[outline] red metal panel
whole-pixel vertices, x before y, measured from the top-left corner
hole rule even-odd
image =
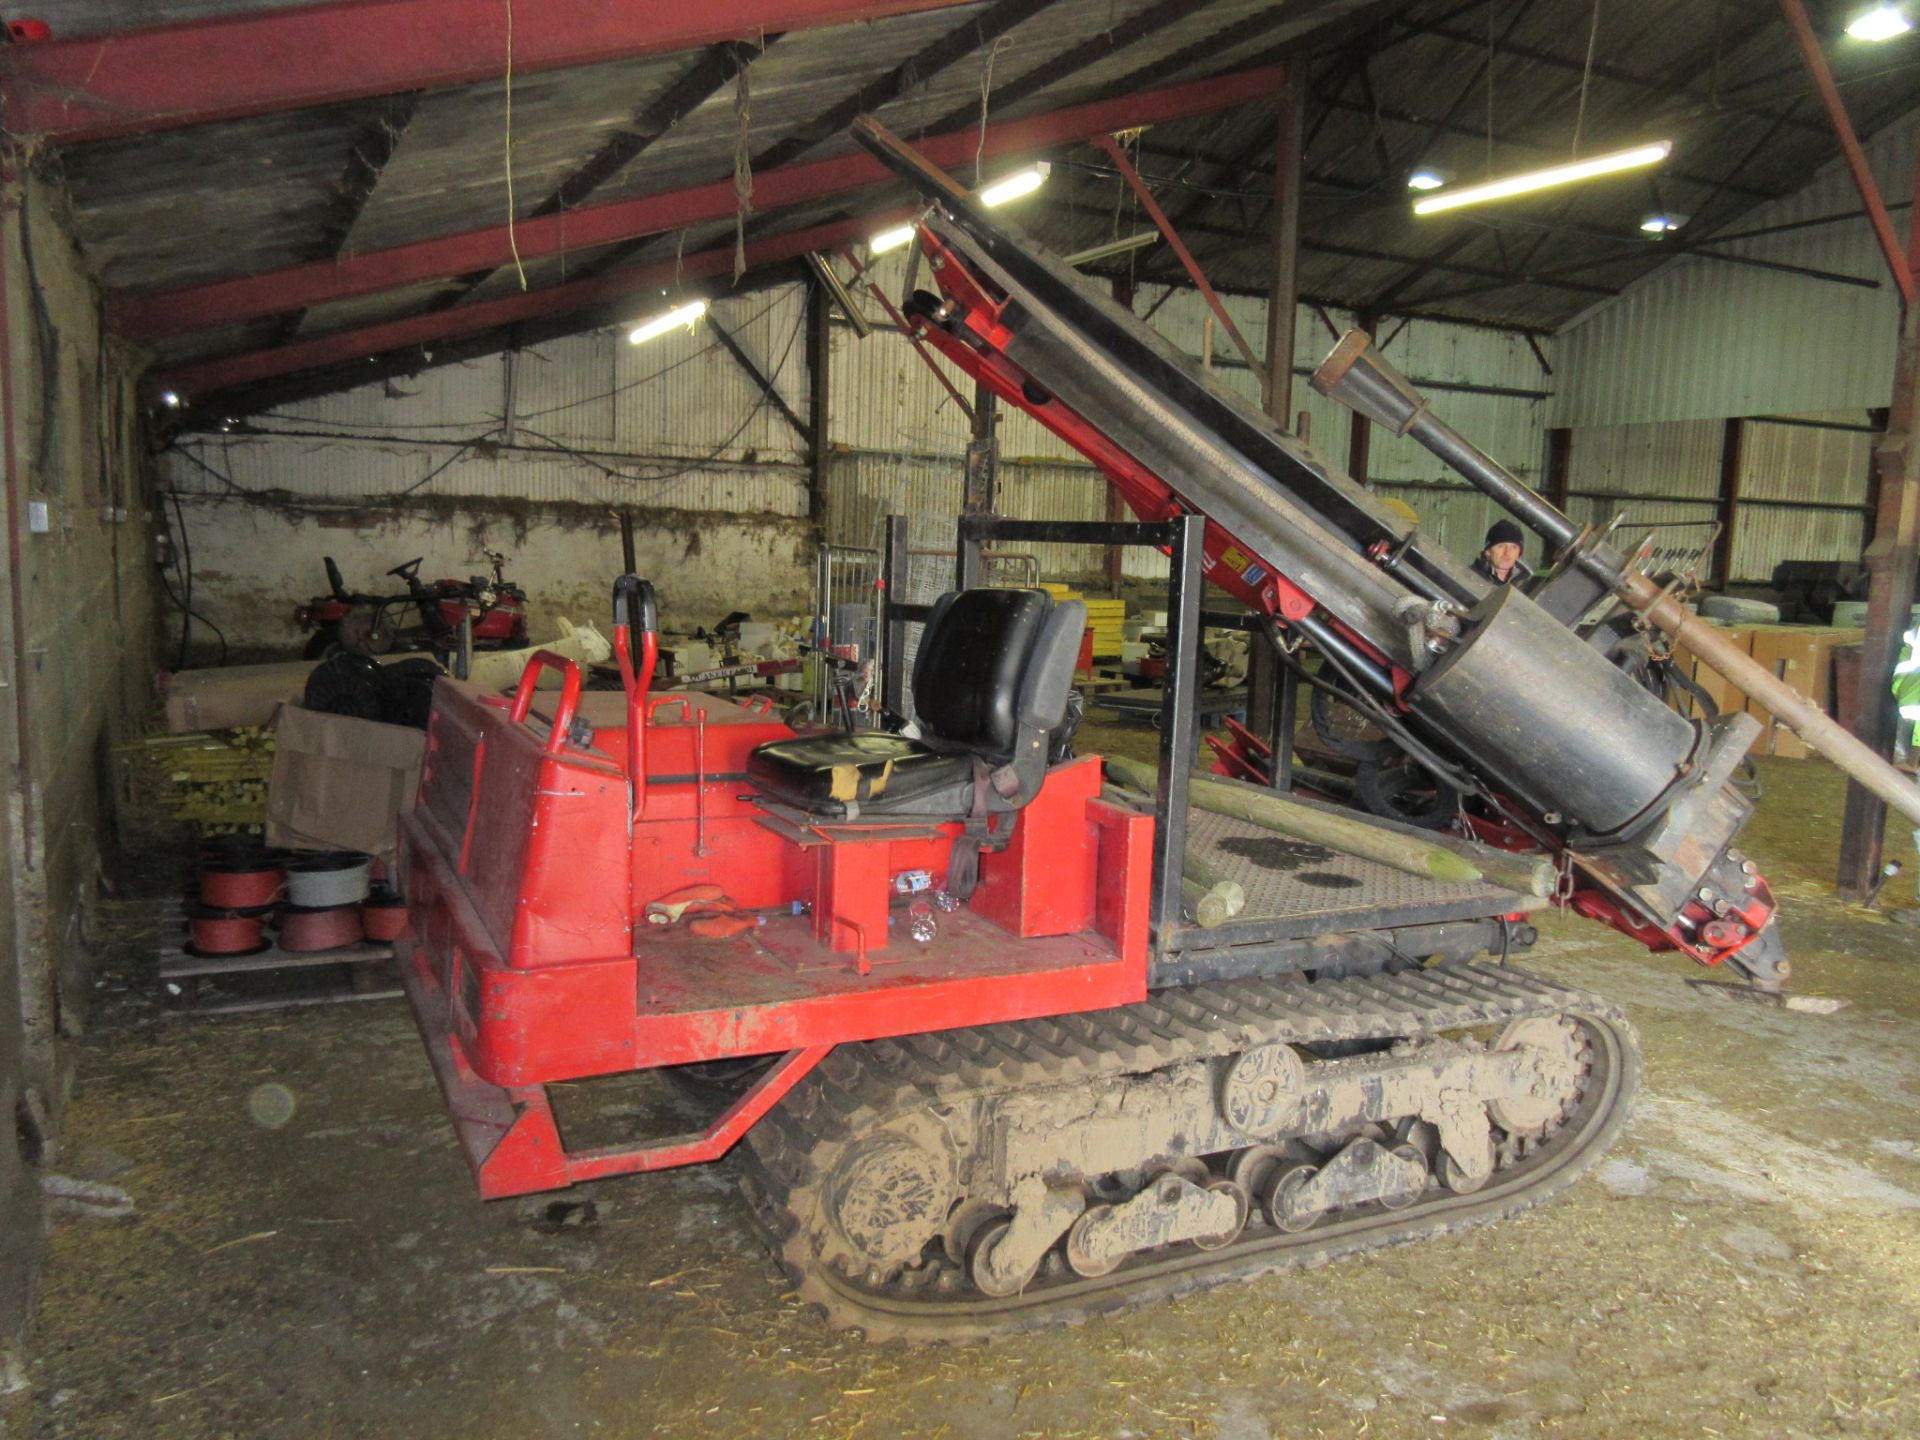
[[[1088,815],[1088,803],[1099,795],[1102,784],[1101,760],[1089,755],[1050,771],[1040,795],[1020,812],[1007,850],[982,856],[980,884],[970,902],[972,909],[1017,935],[1029,937],[1073,934],[1093,926],[1099,843],[1097,833]]]
[[[510,8],[496,0],[358,0],[209,18],[72,41],[57,40],[7,49],[6,126],[14,135],[67,144],[413,90],[440,88],[499,78],[508,69]],[[732,39],[830,26],[953,7],[967,0],[702,0],[701,4],[525,3],[510,42],[513,70],[529,72],[688,49]]]
[[[1148,961],[1148,937],[1152,866],[1153,817],[1097,798],[1088,807],[1089,817],[1099,829],[1098,863],[1100,880],[1096,895],[1094,929],[1112,943],[1126,964],[1140,966],[1144,974]]]
[[[814,848],[815,876],[811,914],[814,939],[835,953],[858,956],[861,967],[889,945],[890,843],[883,840],[857,842],[837,841]]]
[[[149,339],[318,305],[511,263],[515,243],[522,261],[662,233],[687,225],[730,218],[738,202],[730,179],[650,196],[591,206],[518,222],[511,237],[503,225],[147,297],[117,300],[111,313],[114,327],[129,338]],[[1163,122],[1251,101],[1270,93],[1278,72],[1271,67],[1069,108],[988,127],[984,145],[989,158],[1087,139],[1113,129]],[[876,158],[860,153],[755,174],[754,209],[761,214],[806,201],[881,184],[891,176]],[[928,139],[921,148],[938,163],[953,165],[972,160],[981,137],[971,129]],[[882,222],[867,216],[847,238],[863,238]]]
[[[567,1153],[544,1086],[502,1087],[483,1080],[465,1063],[443,1019],[448,999],[417,951],[403,942],[396,946],[396,957],[432,1067],[454,1123],[456,1134],[483,1198],[492,1199],[556,1189],[589,1180],[707,1162],[719,1158],[833,1050],[829,1044],[789,1052],[711,1124],[699,1132],[653,1141]]]

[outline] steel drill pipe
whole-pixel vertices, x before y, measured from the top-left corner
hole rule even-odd
[[[1743,694],[1757,701],[1810,746],[1920,827],[1920,789],[1803,695],[1735,646],[1725,633],[1697,617],[1678,599],[1646,576],[1630,570],[1609,575],[1612,591],[1620,600],[1707,663]],[[1427,402],[1409,380],[1371,350],[1364,332],[1349,332],[1313,376],[1314,388],[1375,422],[1409,436],[1560,548],[1578,537],[1581,528],[1515,476],[1432,414]],[[1596,545],[1582,558],[1588,569],[1612,564],[1612,553]]]

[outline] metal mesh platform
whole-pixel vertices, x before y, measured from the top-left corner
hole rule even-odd
[[[1187,845],[1246,890],[1247,906],[1238,918],[1206,933],[1206,945],[1309,936],[1338,930],[1383,928],[1480,917],[1536,908],[1543,902],[1488,883],[1451,884],[1416,875],[1308,841],[1285,836],[1243,820],[1196,808],[1189,810]]]

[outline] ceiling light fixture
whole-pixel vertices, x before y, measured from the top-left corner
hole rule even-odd
[[[983,205],[990,208],[997,207],[1036,191],[1050,174],[1050,164],[1040,162],[1013,173],[975,192],[975,198]],[[916,228],[912,223],[883,230],[867,241],[868,256],[876,256],[901,247],[910,242],[916,233]]]
[[[1882,4],[1859,13],[1845,28],[1845,33],[1855,39],[1868,42],[1882,42],[1896,38],[1913,30],[1914,26],[1901,7],[1891,4]]]
[[[1431,167],[1423,166],[1413,171],[1407,178],[1407,188],[1418,191],[1430,191],[1440,189],[1447,183],[1448,177],[1443,173]]]
[[[674,308],[652,319],[637,325],[628,335],[629,342],[636,345],[644,343],[677,328],[683,328],[690,331],[709,308],[706,299],[697,299]]]
[[[1018,171],[979,190],[976,197],[981,204],[989,208],[996,207],[1033,192],[1043,184],[1050,171],[1050,166],[1043,162]]]
[[[1677,231],[1686,223],[1687,216],[1660,213],[1646,216],[1640,223],[1639,228],[1642,232],[1657,236]]]
[[[1626,150],[1434,194],[1416,202],[1413,208],[1416,215],[1432,214],[1472,204],[1495,200],[1625,170],[1659,163],[1670,154],[1672,146],[1670,141],[1660,141]]]
[[[904,246],[912,240],[915,234],[915,226],[910,223],[885,230],[871,237],[867,243],[869,256],[876,256]]]
[[[1072,253],[1064,257],[1064,263],[1076,267],[1146,247],[1159,241],[1161,237],[1157,230],[1146,230]]]
[[[162,392],[160,399],[163,406],[170,409],[179,409],[183,403],[182,398],[178,393],[172,390],[167,390]]]

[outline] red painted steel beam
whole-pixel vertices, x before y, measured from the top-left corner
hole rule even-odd
[[[1102,135],[1095,141],[1105,152],[1172,250],[1240,352],[1249,369],[1264,389],[1266,384],[1265,368],[1228,313],[1199,265],[1165,213],[1126,156],[1123,147],[1110,136]],[[1285,84],[1286,67],[1274,67],[1274,74],[1279,84]]]
[[[711,183],[520,221],[512,234],[502,225],[145,297],[117,300],[110,311],[114,329],[134,340],[149,340],[429,282],[512,263],[516,246],[522,262],[731,218],[738,200],[730,177]],[[1091,103],[988,127],[984,150],[991,157],[1087,139],[1111,130],[1171,121],[1270,97],[1280,72],[1273,66]],[[876,158],[858,153],[770,170],[754,177],[754,208],[760,213],[888,182],[892,177]],[[971,128],[930,139],[920,147],[936,164],[955,165],[972,160],[980,134]]]
[[[609,272],[595,278],[339,332],[260,351],[181,366],[152,377],[148,386],[155,393],[169,389],[190,399],[283,375],[353,362],[383,353],[607,304],[682,281],[696,281],[731,275],[735,252],[730,245],[687,256]],[[744,253],[748,266],[768,265],[857,240],[908,217],[913,211],[905,207],[749,241]]]
[[[103,36],[11,46],[5,53],[6,127],[13,135],[64,145],[421,89],[444,88],[500,78],[507,71],[509,6],[500,0],[347,0],[134,29]],[[677,51],[769,33],[805,30],[954,7],[967,0],[703,0],[698,3],[564,3],[521,0],[512,35],[512,69],[524,73]]]
[[[1916,302],[1916,273],[1897,236],[1869,164],[1858,139],[1802,0],[1780,0],[1781,10],[1799,46],[1808,71],[1823,104],[1892,276],[1907,306]]]

